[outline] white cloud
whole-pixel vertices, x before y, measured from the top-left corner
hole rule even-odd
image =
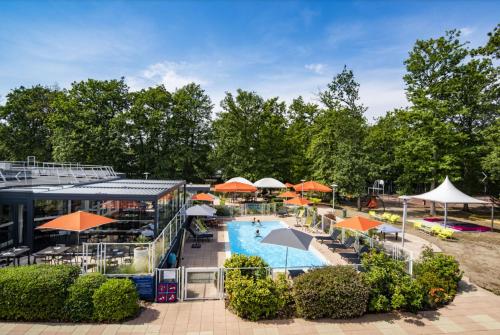
[[[306,64],[305,67],[308,70],[313,72],[317,74],[324,74],[326,66],[324,64],[318,63],[314,63],[310,64]]]
[[[462,33],[462,36],[466,37],[472,34],[473,32],[474,34],[475,29],[471,27],[462,27],[464,28],[460,28],[460,32]]]
[[[139,90],[150,86],[159,85],[164,85],[169,90],[174,90],[193,82],[202,85],[206,84],[208,82],[193,73],[197,67],[195,64],[191,64],[184,62],[174,62],[166,61],[159,63],[153,64],[140,72],[139,74],[128,77],[127,82],[132,90]]]

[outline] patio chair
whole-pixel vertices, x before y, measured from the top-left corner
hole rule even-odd
[[[352,248],[356,240],[353,236],[351,236],[347,238],[344,243],[335,243],[327,244],[328,248],[335,250],[338,249],[348,249]]]
[[[278,217],[284,217],[288,216],[288,209],[287,211],[286,207],[281,207],[283,208],[280,208],[277,212]]]
[[[307,216],[305,222],[303,226],[306,230],[308,230],[312,229],[313,225],[313,217],[314,216],[311,215]]]
[[[322,243],[326,243],[324,242],[329,241],[333,242],[338,241],[339,238],[341,234],[341,231],[337,229],[334,229],[329,236],[314,236],[316,239]]]

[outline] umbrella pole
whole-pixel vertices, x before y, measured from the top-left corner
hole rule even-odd
[[[288,247],[286,247],[286,251],[285,266],[285,275],[286,277],[287,265],[288,251]]]
[[[444,206],[444,226],[446,229],[447,225],[447,203],[445,203]]]

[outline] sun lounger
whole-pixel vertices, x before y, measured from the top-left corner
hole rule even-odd
[[[287,270],[288,274],[288,276],[290,279],[294,279],[299,276],[305,273],[305,271],[301,269],[297,269],[293,270]]]
[[[355,242],[356,241],[354,237],[350,236],[352,237],[348,237],[346,241],[343,243],[335,243],[327,244],[328,248],[333,249],[347,249],[352,248]]]
[[[280,208],[277,212],[278,217],[284,217],[288,216],[288,209],[287,211],[286,207],[281,207],[283,208]]]
[[[341,231],[336,229],[335,228],[329,236],[315,236],[316,239],[322,243],[329,242],[333,242],[337,241],[341,234]]]
[[[304,216],[305,211],[304,209],[300,209],[296,215],[296,222],[295,226],[297,227],[301,227],[302,225],[302,219]]]
[[[358,252],[348,253],[339,253],[340,257],[349,263],[355,264],[359,264],[361,263],[361,259],[363,254],[369,251],[369,247],[367,246],[362,246]]]

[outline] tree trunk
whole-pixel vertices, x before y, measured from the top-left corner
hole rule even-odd
[[[467,203],[464,203],[463,206],[463,211],[468,212],[470,212],[469,207]]]
[[[431,216],[435,216],[436,214],[436,206],[435,202],[431,202],[430,210],[430,214]],[[433,179],[431,185],[431,190],[435,189],[436,185],[435,187],[436,182],[435,184],[435,179]]]
[[[361,196],[358,196],[357,199],[357,207],[358,211],[361,211],[362,207],[361,209]]]

